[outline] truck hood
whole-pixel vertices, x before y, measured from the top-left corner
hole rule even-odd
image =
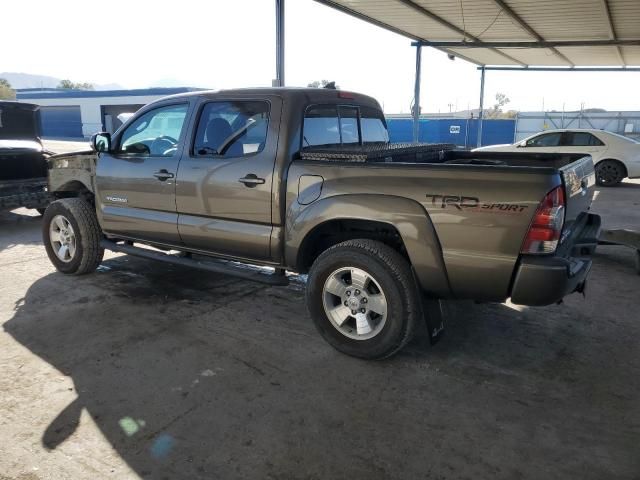
[[[39,106],[33,104],[5,101],[0,101],[0,140],[31,140],[29,141],[40,143],[40,125]]]
[[[43,151],[42,145],[39,141],[27,140],[6,140],[0,139],[0,152],[5,152],[14,153],[18,151],[35,151],[39,152]]]
[[[55,160],[67,158],[72,158],[76,157],[81,156],[93,155],[97,157],[97,153],[92,150],[84,150],[82,151],[78,151],[62,153],[55,154],[49,157],[49,160]]]

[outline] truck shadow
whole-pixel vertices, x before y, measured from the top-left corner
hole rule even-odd
[[[430,349],[424,331],[404,353],[384,362],[364,362],[335,353],[314,331],[303,304],[303,285],[297,282],[283,289],[121,256],[104,261],[97,273],[79,278],[50,274],[36,281],[16,305],[14,316],[2,326],[14,339],[73,380],[77,397],[61,412],[51,412],[51,422],[42,434],[42,446],[53,451],[72,438],[84,408],[116,451],[139,476],[157,478],[423,478],[426,467],[433,473],[474,473],[478,476],[506,477],[515,472],[534,475],[542,465],[556,467],[560,477],[577,465],[586,465],[584,479],[608,472],[605,462],[616,460],[619,473],[631,467],[631,446],[619,432],[628,428],[618,410],[634,411],[634,380],[625,380],[619,372],[620,361],[638,371],[638,347],[627,346],[614,352],[606,343],[628,327],[612,324],[604,334],[590,330],[596,320],[589,312],[565,306],[517,311],[501,305],[455,305],[442,342]],[[580,438],[586,458],[576,458],[572,443],[548,442],[554,438]],[[500,452],[513,450],[514,440],[530,445],[506,460]],[[548,431],[539,429],[540,413]],[[586,455],[595,448],[599,455]]]
[[[41,243],[41,233],[42,217],[34,212],[36,210],[19,209],[14,211],[0,211],[0,230],[2,234],[0,237],[0,251],[16,245]]]

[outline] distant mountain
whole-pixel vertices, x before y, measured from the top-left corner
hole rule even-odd
[[[110,83],[108,84],[94,84],[95,90],[121,90],[125,88],[121,85],[116,83]]]
[[[14,89],[35,88],[56,88],[62,79],[49,76],[23,73],[9,72],[0,72],[0,78],[6,79]],[[101,85],[99,84],[94,84],[96,90],[111,90],[124,89],[121,85],[114,83]],[[77,81],[80,79],[72,79],[71,80]]]
[[[56,88],[61,79],[49,76],[22,73],[8,72],[0,72],[0,78],[6,79],[14,89],[33,88]]]

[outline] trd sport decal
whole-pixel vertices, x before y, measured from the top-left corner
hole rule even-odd
[[[451,195],[426,194],[427,199],[431,199],[431,205],[442,208],[453,207],[459,210],[465,210],[486,211],[508,213],[521,213],[530,207],[527,205],[508,203],[481,203],[478,197],[474,197]]]

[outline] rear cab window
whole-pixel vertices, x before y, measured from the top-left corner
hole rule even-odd
[[[319,146],[351,145],[358,144],[389,143],[389,138],[385,120],[381,111],[372,107],[353,105],[313,105],[307,108],[304,119],[302,147]]]

